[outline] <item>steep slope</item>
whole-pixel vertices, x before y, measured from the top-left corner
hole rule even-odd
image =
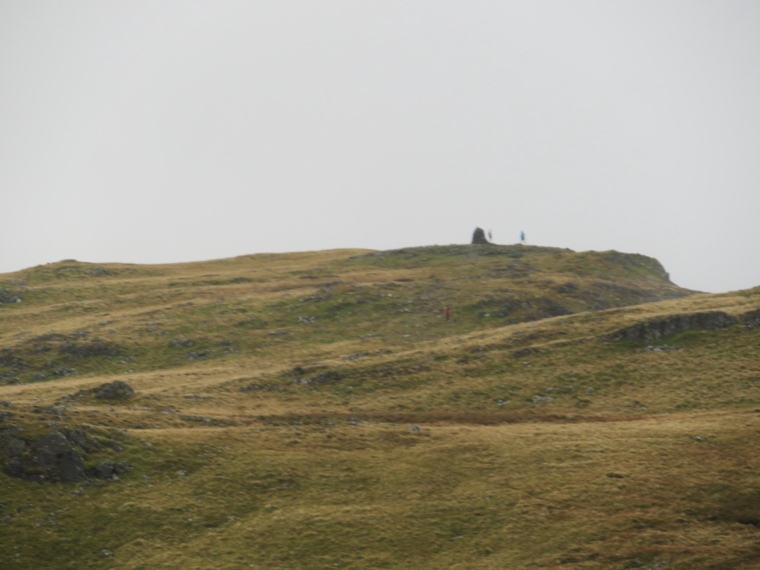
[[[0,304],[0,460],[5,494],[0,503],[0,566],[12,568],[467,568],[737,568],[755,568],[760,561],[760,479],[758,475],[760,289],[721,295],[697,294],[674,286],[658,262],[644,256],[525,247],[447,246],[376,252],[354,250],[259,256],[168,266],[95,265],[68,261],[0,277],[0,288],[22,301]],[[441,315],[443,305],[454,309],[451,321]]]

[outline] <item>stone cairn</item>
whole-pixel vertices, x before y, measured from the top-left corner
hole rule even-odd
[[[471,244],[489,244],[491,243],[486,237],[484,230],[477,226],[473,234],[472,240]]]

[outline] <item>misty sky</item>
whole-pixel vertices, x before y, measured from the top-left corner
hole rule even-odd
[[[760,285],[760,1],[702,0],[467,0],[261,0],[0,0],[0,273],[65,259],[95,262],[159,263],[202,260],[255,253],[356,247],[378,249],[468,242],[476,225],[491,230],[497,243],[515,243],[524,229],[529,244],[640,253],[660,259],[677,285],[717,293]]]

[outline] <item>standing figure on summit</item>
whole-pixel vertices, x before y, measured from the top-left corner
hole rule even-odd
[[[521,231],[520,236],[520,240],[521,244],[525,245],[526,243],[526,237],[524,231]]]

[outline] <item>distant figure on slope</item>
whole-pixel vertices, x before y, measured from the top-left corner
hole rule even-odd
[[[524,231],[521,231],[520,236],[520,243],[524,245],[525,243],[526,245],[526,237]]]
[[[450,320],[452,312],[452,309],[447,306],[445,306],[442,311],[443,315],[445,316],[446,320]]]
[[[488,231],[488,240],[492,242],[492,232],[490,228]]]

